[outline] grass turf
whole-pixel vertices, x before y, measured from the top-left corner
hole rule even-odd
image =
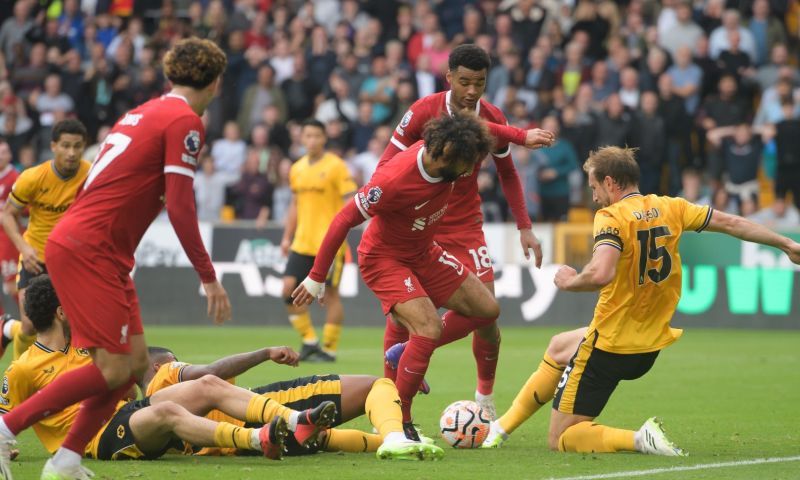
[[[548,451],[546,445],[549,405],[520,427],[501,450],[446,450],[444,461],[430,463],[378,461],[373,454],[337,454],[327,453],[275,462],[259,458],[209,458],[168,456],[153,462],[85,462],[100,479],[164,479],[351,478],[477,478],[488,475],[511,479],[558,478],[800,455],[800,424],[795,410],[800,403],[800,332],[790,331],[688,330],[680,341],[662,353],[650,373],[636,382],[622,382],[598,421],[621,428],[637,429],[646,418],[656,414],[664,419],[669,436],[691,455],[680,459],[628,454],[561,454]],[[225,355],[272,345],[297,345],[296,334],[288,328],[148,327],[148,344],[171,347],[183,362],[207,363]],[[417,397],[414,409],[417,423],[443,447],[438,435],[438,417],[445,406],[455,400],[472,398],[475,385],[475,370],[470,341],[463,340],[436,352],[427,377],[432,386],[432,395]],[[254,386],[315,373],[381,374],[382,330],[366,328],[344,328],[339,360],[334,364],[305,364],[297,368],[265,364],[236,379],[239,385]],[[509,406],[519,388],[538,364],[550,336],[558,331],[551,328],[505,328],[495,391],[496,403],[500,412]],[[800,478],[800,461],[654,474],[642,478],[675,479],[679,478],[774,479]],[[37,479],[47,454],[30,430],[18,438],[22,454],[12,467],[16,479]],[[347,424],[353,428],[372,429],[364,417]]]

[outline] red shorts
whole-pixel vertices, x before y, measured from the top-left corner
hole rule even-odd
[[[445,251],[438,245],[432,244],[427,251],[412,263],[389,257],[359,255],[359,265],[362,276],[366,284],[378,298],[382,305],[384,315],[388,314],[395,304],[405,302],[418,297],[429,297],[437,308],[444,305],[447,301],[466,279],[469,273],[465,269],[463,264],[454,256]]]
[[[4,283],[14,282],[16,278],[18,267],[19,257],[19,253],[13,243],[4,232],[0,232],[0,275],[2,275]]]
[[[46,245],[46,254],[48,271],[70,325],[73,346],[79,348],[102,348],[113,354],[130,354],[129,336],[143,334],[143,329],[138,300],[133,281],[129,275],[120,273],[119,268],[109,257],[99,252],[85,249],[79,253],[51,240]]]
[[[482,229],[475,229],[470,231],[439,234],[435,235],[435,242],[442,246],[443,249],[454,256],[471,271],[474,272],[481,282],[485,283],[494,281],[494,275],[492,263]]]

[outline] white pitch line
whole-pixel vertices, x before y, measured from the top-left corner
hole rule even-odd
[[[792,456],[790,457],[776,457],[717,463],[701,464],[689,466],[681,466],[644,470],[628,471],[611,473],[579,476],[567,477],[551,477],[547,480],[591,480],[606,479],[628,477],[652,475],[657,474],[709,469],[773,463],[790,462],[800,461],[800,456]]]

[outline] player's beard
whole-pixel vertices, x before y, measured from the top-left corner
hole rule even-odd
[[[456,168],[449,168],[441,171],[440,174],[441,178],[446,182],[452,182],[458,179],[461,175]]]

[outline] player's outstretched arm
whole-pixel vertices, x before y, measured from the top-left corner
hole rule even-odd
[[[314,264],[310,273],[298,286],[292,294],[293,302],[295,306],[309,305],[316,298],[321,298],[324,292],[324,282],[334,258],[337,252],[345,240],[349,231],[356,226],[364,222],[365,218],[356,206],[357,198],[352,201],[346,203],[332,221],[320,247],[319,252],[315,258]]]
[[[774,247],[783,251],[793,263],[800,264],[800,244],[761,225],[739,216],[726,213],[714,209],[707,230],[724,233],[746,241],[757,243]]]
[[[555,135],[549,131],[536,128],[527,130],[508,125],[504,125],[487,121],[486,124],[490,133],[496,140],[496,144],[504,144],[511,143],[533,149],[551,146],[555,140]]]
[[[590,261],[580,273],[571,267],[564,265],[558,271],[555,277],[554,282],[559,289],[563,290],[579,292],[584,291],[596,291],[601,289],[611,282],[614,278],[616,274],[616,265],[622,252],[615,247],[610,245],[598,245],[596,248]]]
[[[181,381],[198,379],[206,375],[213,375],[223,379],[233,378],[264,362],[271,360],[276,363],[297,367],[299,359],[299,355],[289,347],[280,346],[278,347],[269,347],[254,351],[227,356],[207,365],[186,365],[181,372]]]
[[[42,266],[38,259],[37,250],[25,241],[20,231],[19,224],[19,219],[23,209],[13,203],[13,199],[9,198],[4,207],[2,213],[2,225],[6,234],[20,253],[20,258],[25,269],[32,273],[39,274],[43,272]]]

